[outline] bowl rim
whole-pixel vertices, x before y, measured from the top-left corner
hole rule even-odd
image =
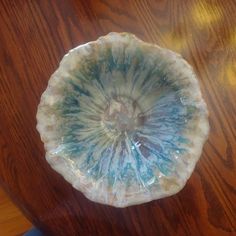
[[[192,173],[196,164],[200,157],[202,152],[203,146],[208,137],[210,128],[208,119],[209,113],[205,102],[202,96],[199,83],[192,67],[185,61],[181,55],[168,49],[164,48],[152,43],[144,42],[133,34],[125,32],[120,33],[112,32],[104,36],[99,37],[98,39],[78,46],[70,50],[62,59],[57,70],[53,73],[48,82],[48,86],[41,96],[36,116],[37,124],[36,128],[40,135],[41,140],[43,141],[46,152],[46,160],[54,170],[60,174],[76,189],[80,191],[89,199],[95,202],[117,207],[125,207],[143,203],[169,196],[170,196],[180,191],[185,185]],[[69,59],[72,54],[77,53],[85,47],[89,47],[91,46],[113,38],[113,40],[119,40],[123,37],[127,37],[131,40],[134,40],[138,43],[146,47],[150,47],[157,50],[174,63],[177,63],[176,68],[187,71],[186,72],[190,76],[186,79],[197,92],[194,96],[199,100],[199,104],[204,112],[199,122],[198,136],[194,137],[192,151],[192,160],[188,165],[188,169],[186,169],[185,178],[181,180],[181,185],[170,190],[161,192],[158,191],[150,194],[139,192],[138,194],[134,194],[130,196],[125,196],[125,201],[115,200],[114,196],[111,191],[107,192],[109,200],[94,194],[91,188],[94,190],[92,186],[88,187],[92,183],[87,183],[86,179],[82,179],[81,173],[78,174],[78,170],[75,170],[69,161],[67,161],[62,157],[54,157],[49,153],[49,149],[47,145],[48,140],[47,133],[44,128],[45,114],[43,116],[42,111],[43,107],[47,98],[47,92],[49,87],[53,86],[52,81],[63,73],[63,69],[64,65],[70,62]]]

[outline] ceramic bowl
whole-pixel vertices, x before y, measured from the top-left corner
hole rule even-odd
[[[95,41],[73,48],[62,60],[59,67],[51,77],[46,90],[42,95],[37,114],[37,127],[46,150],[46,159],[53,169],[62,175],[75,188],[80,191],[88,198],[93,201],[118,207],[123,207],[162,198],[176,193],[181,190],[190,176],[201,153],[203,145],[207,137],[209,129],[207,108],[202,98],[198,82],[190,65],[179,55],[169,50],[144,42],[133,35],[128,33],[111,33]]]

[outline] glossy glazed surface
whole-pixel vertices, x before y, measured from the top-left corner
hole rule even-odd
[[[65,1],[5,1],[1,0],[0,28],[1,32],[0,69],[0,183],[21,209],[33,223],[42,228],[49,235],[146,235],[182,236],[201,235],[234,236],[236,231],[235,205],[236,199],[236,139],[235,122],[236,106],[235,102],[236,86],[235,76],[236,50],[235,29],[236,21],[235,14],[236,8],[234,0],[198,1],[193,0],[185,1],[180,0],[146,1],[135,0],[129,1],[116,0],[88,1],[69,0]],[[61,59],[68,50],[86,42],[94,40],[112,31],[131,32],[146,42],[151,42],[180,53],[193,67],[198,77],[203,96],[208,106],[211,132],[200,159],[190,179],[181,192],[173,196],[144,204],[121,209],[106,206],[89,201],[50,167],[46,161],[43,145],[35,128],[36,124],[35,118],[41,95],[46,88],[50,75],[56,70]]]
[[[93,42],[88,43],[71,50],[62,60],[59,67],[50,79],[47,89],[42,95],[37,114],[37,128],[45,145],[47,160],[52,167],[77,189],[83,192],[85,196],[94,201],[119,207],[142,203],[174,194],[182,188],[190,175],[201,153],[202,146],[207,137],[209,128],[206,106],[201,96],[199,85],[192,69],[181,56],[169,50],[142,41],[129,33],[117,33],[113,32]]]

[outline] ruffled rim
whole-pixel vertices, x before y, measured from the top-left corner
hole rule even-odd
[[[156,45],[144,42],[132,34],[128,33],[116,33],[112,32],[105,36],[98,38],[98,40],[81,45],[69,51],[63,58],[59,67],[51,77],[48,83],[48,87],[42,95],[41,98],[37,113],[37,129],[44,144],[46,152],[46,159],[53,169],[62,175],[75,188],[80,191],[89,199],[96,202],[117,207],[126,207],[132,205],[143,203],[169,196],[178,192],[184,187],[192,172],[201,154],[203,146],[208,137],[209,130],[208,113],[206,105],[202,97],[199,84],[191,66],[178,54],[167,49],[162,48]],[[48,122],[48,118],[44,108],[51,99],[54,99],[49,91],[53,87],[56,80],[58,81],[66,71],[69,66],[73,67],[70,60],[79,53],[83,54],[84,47],[89,47],[108,40],[110,43],[122,41],[123,40],[133,40],[145,47],[154,50],[162,56],[163,60],[167,61],[171,67],[165,68],[167,73],[171,76],[171,74],[178,74],[180,83],[181,80],[184,87],[186,83],[186,95],[192,99],[201,112],[196,119],[194,132],[189,132],[186,130],[185,136],[192,141],[191,147],[188,147],[189,152],[187,157],[183,157],[188,160],[187,167],[180,175],[178,179],[175,179],[176,183],[172,184],[173,180],[168,177],[163,177],[163,184],[170,186],[166,191],[165,188],[159,189],[152,189],[151,191],[137,192],[135,190],[131,193],[125,193],[122,199],[118,199],[113,195],[112,189],[106,191],[106,196],[102,190],[106,184],[105,182],[100,184],[99,186],[87,179],[73,167],[69,160],[65,160],[62,156],[52,157],[50,153],[52,133],[47,128]],[[97,194],[93,194],[96,189]]]

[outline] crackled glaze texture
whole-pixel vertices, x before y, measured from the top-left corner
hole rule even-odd
[[[77,189],[81,191],[90,199],[94,201],[119,207],[145,202],[171,195],[179,191],[184,185],[192,172],[196,162],[199,158],[203,144],[206,139],[209,130],[206,105],[202,99],[198,83],[192,69],[179,55],[166,49],[141,41],[131,34],[125,33],[111,33],[95,41],[80,46],[70,51],[63,59],[58,70],[53,74],[49,82],[48,87],[42,96],[37,115],[38,124],[37,128],[45,145],[47,162]]]

